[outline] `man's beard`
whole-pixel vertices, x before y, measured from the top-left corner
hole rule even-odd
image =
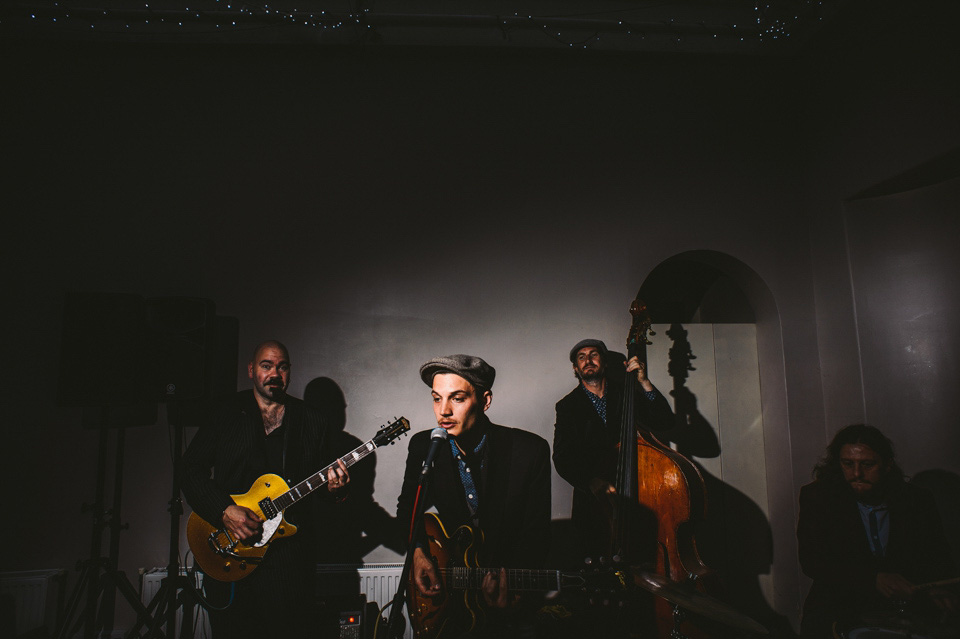
[[[285,389],[281,380],[278,384],[275,380],[271,380],[263,385],[264,394],[273,399],[279,399],[285,397]]]
[[[885,478],[881,478],[880,482],[862,482],[867,484],[870,488],[865,492],[859,492],[853,487],[853,482],[845,480],[844,482],[848,491],[859,501],[866,503],[878,503],[883,501],[885,490]]]
[[[598,368],[594,371],[589,373],[578,372],[577,376],[578,376],[581,381],[586,382],[598,382],[604,378],[604,372],[602,368]]]

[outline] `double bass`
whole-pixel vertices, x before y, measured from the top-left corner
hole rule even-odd
[[[706,516],[706,488],[698,468],[687,458],[665,444],[652,433],[637,425],[636,399],[639,385],[635,374],[628,373],[625,379],[616,481],[616,496],[611,518],[610,558],[661,576],[670,583],[704,592],[704,578],[712,572],[699,557],[694,531],[696,524]],[[679,632],[682,636],[702,638],[710,635],[679,614],[679,609],[658,596],[653,604],[657,637],[667,639]],[[652,335],[650,315],[638,296],[631,304],[632,325],[627,340],[628,359],[636,356],[645,366],[648,335]]]

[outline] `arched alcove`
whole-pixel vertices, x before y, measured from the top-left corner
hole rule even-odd
[[[668,258],[653,269],[640,287],[640,296],[646,303],[657,335],[649,349],[651,374],[668,381],[679,424],[671,444],[699,464],[712,503],[700,545],[704,559],[718,564],[715,568],[726,583],[728,601],[766,625],[788,630],[796,621],[800,595],[794,526],[795,514],[781,327],[774,297],[765,282],[751,267],[731,256],[713,251],[691,251]]]

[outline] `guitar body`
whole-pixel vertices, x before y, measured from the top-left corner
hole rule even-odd
[[[450,576],[454,568],[478,568],[477,553],[483,540],[481,532],[476,533],[468,525],[461,526],[450,536],[435,513],[425,513],[424,519],[427,541],[426,553],[437,567],[442,583],[441,591],[435,596],[424,596],[416,586],[414,574],[410,575],[408,586],[409,612],[415,639],[441,639],[458,636],[473,629],[483,623],[484,613],[481,606],[482,593],[475,589],[454,589]]]
[[[479,554],[484,540],[482,531],[476,531],[467,525],[462,525],[449,536],[436,513],[424,513],[427,556],[434,562],[441,584],[441,591],[436,596],[425,596],[420,593],[412,573],[407,577],[408,609],[415,639],[453,639],[482,626],[488,622],[482,588],[484,580],[492,569],[479,567]],[[500,588],[506,587],[511,594],[569,591],[576,592],[617,592],[626,587],[626,576],[622,571],[602,570],[589,573],[538,569],[506,568],[506,582],[500,582]]]
[[[242,495],[231,495],[235,504],[248,508],[264,519],[262,534],[257,538],[244,541],[236,540],[221,527],[213,526],[195,513],[191,513],[186,528],[188,542],[197,562],[206,574],[220,581],[230,582],[239,580],[253,572],[275,538],[288,537],[296,533],[296,527],[285,520],[281,511],[268,520],[259,504],[265,499],[273,500],[288,491],[288,486],[282,478],[274,474],[265,474],[258,478],[249,491]]]
[[[231,496],[235,504],[249,508],[264,520],[261,535],[241,542],[217,524],[211,524],[193,512],[187,521],[187,540],[196,560],[207,576],[220,581],[231,582],[239,580],[253,572],[275,538],[293,536],[298,528],[285,520],[283,514],[288,507],[326,485],[329,474],[340,463],[349,467],[373,453],[375,449],[395,442],[397,438],[409,430],[410,424],[406,418],[400,417],[378,431],[374,437],[329,465],[291,487],[277,474],[265,474],[259,477],[246,494]]]

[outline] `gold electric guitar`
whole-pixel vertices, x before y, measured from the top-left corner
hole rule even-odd
[[[408,582],[408,609],[415,639],[441,639],[455,637],[481,626],[487,621],[482,592],[483,579],[490,569],[477,567],[477,555],[483,540],[483,533],[466,525],[461,526],[449,536],[438,516],[432,512],[423,514],[427,541],[426,553],[436,566],[441,585],[440,593],[432,596],[423,595],[418,589],[412,570]],[[536,591],[543,592],[575,590],[601,590],[620,591],[627,585],[628,576],[625,572],[607,570],[602,573],[572,572],[544,569],[506,569],[507,585],[510,593]]]
[[[249,508],[264,520],[261,534],[255,539],[239,540],[222,527],[216,527],[192,512],[187,523],[187,540],[196,560],[206,575],[218,580],[228,582],[237,581],[252,573],[265,554],[271,542],[278,538],[289,537],[296,533],[296,527],[284,519],[283,512],[302,498],[327,484],[328,472],[337,465],[333,463],[290,488],[279,475],[265,474],[258,478],[246,494],[231,496],[235,504]],[[340,458],[348,468],[371,454],[377,448],[391,443],[410,428],[409,421],[401,417],[378,431],[373,438]]]

